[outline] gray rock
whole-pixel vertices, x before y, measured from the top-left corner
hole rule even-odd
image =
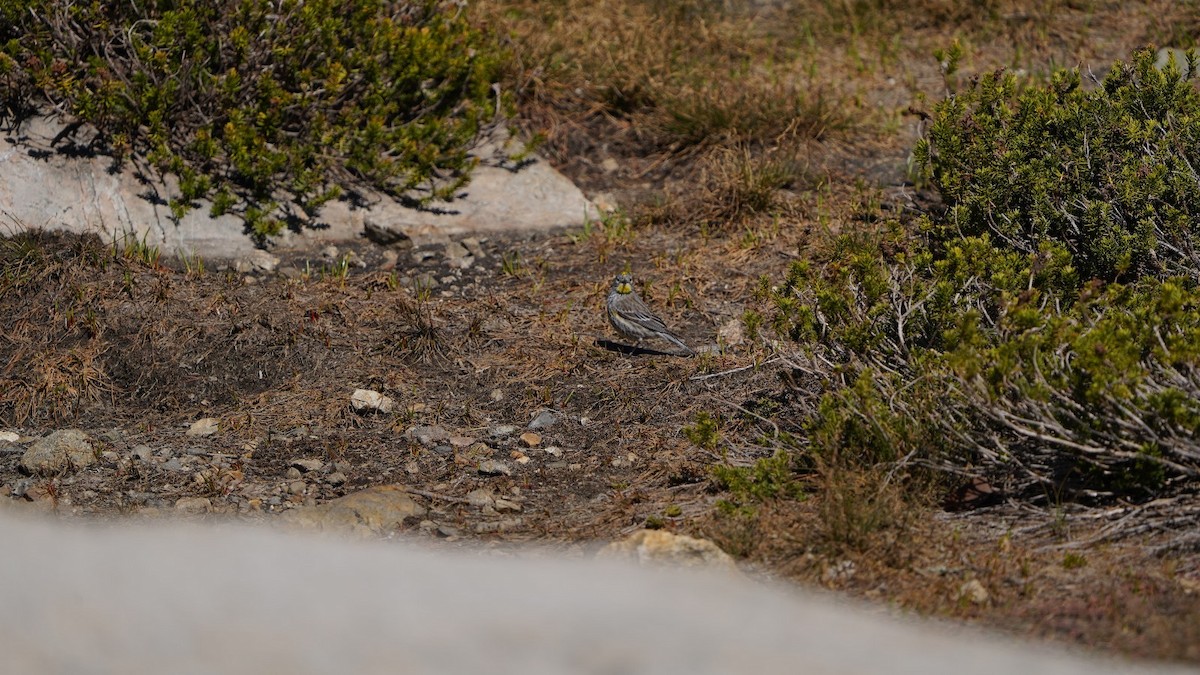
[[[528,428],[531,430],[536,430],[547,429],[555,425],[558,421],[557,415],[551,411],[545,410],[536,415],[533,420],[529,423]]]
[[[461,239],[461,243],[471,255],[477,259],[482,259],[486,257],[486,254],[479,239],[475,237]]]
[[[432,425],[423,425],[413,427],[408,430],[408,434],[409,438],[426,447],[431,447],[441,442],[448,441],[450,435],[447,430],[440,426]]]
[[[186,471],[187,468],[179,457],[172,457],[162,464],[160,466],[162,470],[177,472]]]
[[[501,498],[496,498],[494,502],[493,506],[497,512],[504,513],[519,512],[522,510],[522,506],[515,502]]]
[[[333,472],[327,476],[326,481],[330,486],[339,486],[347,482],[347,476],[341,472]]]
[[[0,431],[0,442],[17,443],[20,439],[20,435],[14,432],[8,431]]]
[[[289,467],[285,473],[285,477],[290,480],[299,479],[303,473],[297,468],[293,466]]]
[[[482,488],[470,492],[465,496],[470,505],[479,507],[492,506],[496,501],[491,490]]]
[[[303,459],[296,459],[291,462],[291,466],[304,473],[319,471],[324,468],[324,462],[318,459],[312,458],[307,458]]]
[[[477,469],[480,474],[493,476],[498,475],[511,476],[513,472],[511,466],[504,462],[491,459],[485,459],[480,462]]]
[[[500,438],[513,435],[517,431],[517,427],[510,425],[498,425],[493,427],[488,431],[493,438]]]
[[[95,436],[100,440],[112,444],[121,443],[124,439],[124,433],[119,429],[112,429],[100,432]]]
[[[67,468],[82,468],[90,465],[96,461],[96,454],[86,434],[78,429],[68,429],[54,432],[34,442],[25,452],[20,461],[20,467],[31,473],[45,475],[57,473]]]
[[[132,449],[131,454],[132,457],[141,461],[148,461],[152,459],[154,454],[152,449],[148,446],[143,444],[139,444]]]
[[[445,258],[448,266],[453,269],[465,269],[470,267],[474,262],[474,258],[463,244],[456,241],[452,241],[446,244],[444,252]]]

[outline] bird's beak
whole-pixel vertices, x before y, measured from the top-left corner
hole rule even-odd
[[[628,283],[622,282],[618,284],[617,289],[618,293],[623,294],[628,294],[632,292],[632,286]]]

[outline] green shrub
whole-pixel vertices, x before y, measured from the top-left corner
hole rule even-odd
[[[1057,73],[1049,84],[1015,92],[1012,77],[986,76],[968,91],[937,106],[929,138],[917,153],[949,207],[945,215],[923,218],[911,229],[895,223],[839,236],[823,259],[795,263],[782,284],[772,290],[777,331],[805,344],[809,363],[796,362],[803,375],[820,377],[824,390],[797,387],[792,396],[807,430],[807,452],[865,467],[932,468],[955,474],[985,474],[992,483],[1016,495],[1151,496],[1200,472],[1200,259],[1192,251],[1200,208],[1200,183],[1190,167],[1200,165],[1200,96],[1173,71],[1153,72],[1145,52],[1128,64],[1117,64],[1099,88],[1083,91],[1075,73]]]
[[[99,129],[98,148],[119,157],[146,156],[157,169],[178,176],[179,192],[170,203],[177,218],[203,197],[212,199],[214,214],[236,211],[260,237],[280,231],[283,199],[292,200],[311,216],[324,203],[361,182],[394,196],[423,202],[448,198],[467,181],[473,162],[466,150],[501,106],[492,88],[500,60],[452,5],[428,0],[394,3],[377,0],[282,0],[273,4],[254,0],[222,0],[210,3],[179,3],[156,0],[125,3],[0,0],[0,115],[20,116],[48,106]]]
[[[1048,240],[1060,243],[1072,256],[1081,279],[1130,280],[1145,276],[1185,275],[1200,281],[1195,247],[1200,240],[1200,93],[1177,67],[1156,70],[1152,51],[1138,52],[1130,63],[1117,63],[1098,87],[1084,88],[1078,70],[1056,72],[1048,86],[1030,86],[1018,91],[1016,75],[1002,72],[987,74],[966,90],[938,104],[927,139],[919,143],[914,154],[951,209],[934,229],[934,236],[943,239],[990,234],[999,245],[1024,253],[1034,253]],[[1190,54],[1190,74],[1195,72],[1195,53]]]

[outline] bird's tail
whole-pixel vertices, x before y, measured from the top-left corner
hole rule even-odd
[[[686,356],[694,356],[696,352],[685,343],[677,336],[668,332],[663,332],[661,336],[681,348]]]

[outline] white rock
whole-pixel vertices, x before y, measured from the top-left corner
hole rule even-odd
[[[0,431],[0,442],[5,442],[14,443],[20,440],[20,435],[14,432],[8,431]]]
[[[395,405],[393,399],[373,390],[357,389],[352,393],[351,400],[351,404],[354,410],[359,411],[376,411],[388,414],[393,411]]]

